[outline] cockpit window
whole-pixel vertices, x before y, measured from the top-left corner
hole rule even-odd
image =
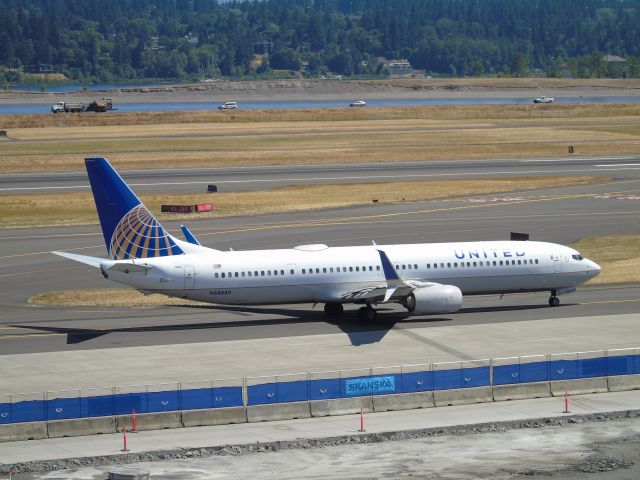
[[[572,257],[575,261],[576,260],[580,261],[584,259],[584,257],[579,254],[576,254],[572,255]]]

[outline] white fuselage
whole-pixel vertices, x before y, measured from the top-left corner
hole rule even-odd
[[[600,270],[597,264],[582,257],[574,249],[556,244],[527,241],[489,241],[483,242],[327,247],[323,245],[310,245],[288,249],[193,253],[182,255],[134,260],[136,264],[152,268],[126,271],[109,270],[109,279],[146,291],[214,303],[247,305],[321,302],[357,303],[358,297],[352,294],[362,289],[385,288],[386,282],[378,250],[384,251],[403,281],[413,280],[457,286],[465,295],[553,290],[574,287],[597,275]],[[107,266],[118,261],[104,261]]]

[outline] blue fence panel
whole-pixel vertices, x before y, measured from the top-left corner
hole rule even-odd
[[[274,382],[271,383],[247,386],[248,401],[248,405],[256,405],[277,403],[277,384]]]
[[[30,401],[24,401],[14,402],[12,405],[12,423],[40,421],[45,421],[46,417],[46,403],[42,400],[34,400]]]
[[[490,386],[490,369],[488,365],[483,367],[471,367],[462,369],[462,382],[463,388],[469,388],[486,386]]]
[[[581,359],[577,361],[577,374],[578,378],[579,378],[607,377],[607,362],[605,357],[596,357],[598,358]]]
[[[578,378],[577,360],[554,360],[549,362],[549,376],[551,381],[557,380],[574,379]]]
[[[462,369],[450,369],[446,370],[434,371],[434,390],[441,390],[456,389],[463,388]]]
[[[542,362],[520,363],[519,375],[520,383],[542,382],[549,380],[549,365],[547,361],[540,361]]]
[[[242,387],[240,386],[234,386],[232,387],[218,387],[213,389],[213,407],[216,408],[232,407],[243,406]]]
[[[309,384],[307,380],[298,380],[300,381],[282,382],[278,382],[276,386],[277,390],[277,400],[279,403],[303,401],[308,401],[308,392]]]
[[[493,367],[493,384],[497,385],[516,384],[521,382],[520,369],[520,364],[510,364],[508,365],[501,365]]]
[[[6,424],[11,423],[13,422],[12,417],[12,404],[10,403],[3,403],[1,404],[0,405],[0,424]]]
[[[190,389],[182,390],[182,410],[213,408],[213,388],[201,388],[199,389]]]
[[[408,393],[426,391],[433,391],[433,372],[429,371],[423,371],[421,372],[403,373],[401,376],[401,389],[402,393]]]
[[[338,398],[342,397],[341,386],[341,379],[337,378],[333,378],[331,379],[318,379],[309,381],[309,396],[310,400],[318,400]]]
[[[86,397],[81,398],[81,417],[89,417],[110,416],[114,414],[115,408],[115,399],[113,395],[106,395],[102,396]]]
[[[640,355],[635,355],[634,370],[634,372],[632,373],[640,374]]]
[[[131,414],[134,409],[136,413],[148,413],[147,402],[147,395],[145,391],[140,393],[135,393],[119,394],[115,395],[115,414],[122,415]]]
[[[178,390],[168,390],[170,391],[152,392],[147,393],[147,412],[151,413],[152,412],[177,411],[181,409],[180,404],[180,395]]]
[[[75,397],[71,398],[58,398],[47,400],[47,420],[56,420],[78,418],[82,418],[81,407],[81,402],[79,397]]]
[[[607,368],[607,374],[611,376],[633,374],[634,372],[634,364],[635,356],[631,355],[625,355],[623,356],[614,356],[606,358]]]

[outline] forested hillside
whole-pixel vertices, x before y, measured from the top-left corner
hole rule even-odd
[[[467,75],[613,77],[640,76],[640,0],[270,0],[219,3],[215,0],[0,0],[0,82],[11,81],[17,69],[55,71],[80,82],[125,80],[150,78],[187,80],[208,77],[274,76],[274,71],[288,70],[309,76],[336,74],[351,76],[385,76],[382,59],[408,59],[414,67],[432,75]]]

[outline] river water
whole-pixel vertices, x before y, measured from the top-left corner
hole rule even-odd
[[[396,99],[367,101],[367,106],[377,107],[392,106],[435,105],[523,105],[532,103],[532,99],[526,98],[514,98],[506,97],[504,98],[424,99]],[[121,112],[189,111],[216,110],[220,102],[201,102],[169,102],[147,103],[128,103],[115,105],[116,111]],[[238,102],[239,109],[304,109],[327,108],[348,107],[349,103],[344,101],[305,100],[287,101]],[[51,104],[16,104],[0,105],[0,115],[19,114],[45,114],[51,112]],[[556,103],[617,103],[640,102],[640,97],[576,97],[572,98],[556,98]]]

